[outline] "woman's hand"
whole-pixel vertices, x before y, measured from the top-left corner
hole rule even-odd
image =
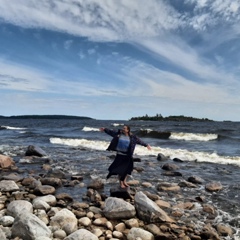
[[[105,128],[99,128],[99,131],[102,132],[103,132]]]

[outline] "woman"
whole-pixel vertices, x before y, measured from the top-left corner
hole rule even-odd
[[[111,130],[107,128],[100,128],[100,131],[108,134],[113,137],[113,138],[107,150],[110,150],[117,151],[117,155],[116,155],[115,159],[108,169],[109,173],[107,176],[108,179],[111,175],[117,175],[119,176],[120,186],[122,188],[126,188],[129,186],[126,181],[127,177],[127,175],[131,175],[131,174],[133,170],[133,155],[136,144],[138,144],[146,147],[150,150],[151,149],[150,145],[147,144],[134,135],[130,132],[130,127],[126,125],[124,125],[122,130],[119,129],[118,131]]]

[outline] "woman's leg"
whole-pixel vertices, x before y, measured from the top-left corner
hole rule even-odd
[[[122,188],[124,188],[129,187],[129,186],[126,181],[127,177],[127,174],[126,176],[119,176],[120,186]]]

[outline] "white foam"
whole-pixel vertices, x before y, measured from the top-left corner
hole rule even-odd
[[[134,152],[136,155],[145,156],[153,155],[156,156],[160,153],[165,154],[163,155],[168,156],[172,159],[177,158],[188,161],[209,162],[213,163],[226,164],[232,164],[240,166],[240,157],[220,156],[216,153],[211,153],[195,151],[191,151],[184,149],[177,149],[163,148],[155,146],[152,146],[150,151],[145,147],[138,145],[136,145],[135,152]],[[106,150],[109,144],[109,141],[99,141],[83,139],[74,139],[54,138],[50,138],[50,142],[53,144],[61,144],[71,146],[79,146],[90,149],[99,150]]]
[[[1,126],[3,127],[10,130],[23,130],[27,128],[14,127],[8,126]]]
[[[84,126],[82,130],[83,131],[99,131],[99,128],[95,128],[89,127]]]
[[[125,124],[119,123],[114,123],[110,125],[117,127],[115,126],[123,126]]]
[[[218,138],[218,135],[216,134],[208,134],[192,133],[175,132],[171,133],[170,139],[182,140],[189,141],[209,141],[214,140]]]

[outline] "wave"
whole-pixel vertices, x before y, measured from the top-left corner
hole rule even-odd
[[[205,133],[207,134],[197,133],[189,133],[177,132],[179,133],[174,132],[172,133],[171,134],[170,139],[180,140],[191,141],[209,141],[218,139],[218,135],[216,134],[211,134]]]
[[[82,130],[83,131],[88,131],[86,132],[93,131],[99,131],[99,128],[88,127],[84,126]]]
[[[116,127],[117,126],[123,126],[125,124],[121,123],[112,123],[111,125]]]
[[[140,137],[158,138],[161,139],[168,139],[171,135],[171,133],[169,132],[162,132],[156,131],[149,129],[141,129],[140,131],[136,132],[136,136],[137,135]]]
[[[163,148],[155,146],[152,146],[150,150],[142,146],[137,145],[135,149],[135,154],[141,156],[157,156],[160,152],[171,159],[176,158],[182,159],[184,161],[192,161],[203,162],[223,164],[231,164],[240,166],[240,156],[229,157],[231,156],[221,156],[216,153],[212,153],[196,151],[191,151],[184,149],[177,149]],[[77,146],[82,147],[93,150],[99,150],[103,151],[107,149],[109,142],[105,141],[101,141],[82,139],[77,139],[57,138],[50,138],[50,142],[53,144],[60,144],[70,146]]]
[[[4,129],[15,130],[23,130],[27,128],[24,128],[16,127],[6,126],[0,126],[0,127]]]

